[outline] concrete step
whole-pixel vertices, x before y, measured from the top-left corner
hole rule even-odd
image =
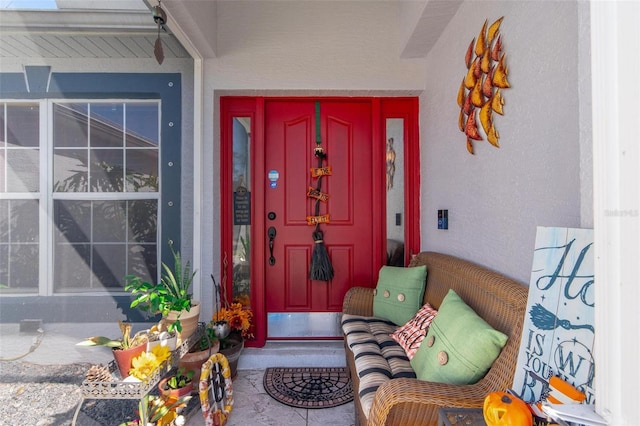
[[[264,369],[268,367],[341,367],[346,366],[344,349],[342,341],[306,341],[302,342],[282,341],[268,341],[264,347],[260,348],[245,348],[242,353],[238,362],[238,370],[247,370]]]

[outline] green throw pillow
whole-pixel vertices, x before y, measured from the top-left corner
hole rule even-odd
[[[383,266],[380,270],[377,286],[375,290],[373,305],[373,313],[375,317],[386,319],[397,325],[402,325],[412,318],[422,306],[425,286],[426,272],[427,274],[426,266],[404,267]]]
[[[426,336],[415,355],[410,361],[418,379],[427,381],[454,384],[474,384],[484,376],[500,353],[508,338],[505,334],[494,329],[473,311],[453,290],[449,290],[439,309],[438,314],[433,321]]]

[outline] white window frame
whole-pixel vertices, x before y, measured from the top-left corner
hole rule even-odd
[[[126,294],[125,292],[114,290],[92,291],[88,289],[84,291],[65,292],[56,292],[54,282],[54,256],[55,242],[54,201],[61,200],[114,201],[147,200],[157,200],[157,222],[156,237],[158,274],[161,266],[161,214],[162,210],[161,187],[155,192],[101,192],[69,193],[53,191],[53,174],[54,150],[53,137],[54,133],[53,122],[53,104],[86,103],[90,104],[119,103],[127,104],[144,103],[156,103],[158,107],[158,183],[162,182],[162,163],[161,100],[153,98],[149,99],[107,98],[102,99],[88,98],[49,98],[47,99],[0,99],[0,101],[9,105],[17,103],[37,103],[39,107],[39,161],[40,165],[39,192],[24,193],[0,192],[0,199],[34,199],[39,201],[39,282],[36,292],[3,293],[3,296],[53,296],[86,295],[97,296]],[[122,150],[127,149],[124,144]]]

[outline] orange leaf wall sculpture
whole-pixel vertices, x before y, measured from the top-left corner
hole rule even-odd
[[[494,113],[504,115],[503,107],[505,102],[501,91],[511,87],[508,78],[508,68],[506,64],[506,56],[502,50],[502,36],[500,32],[500,26],[504,17],[501,17],[487,28],[488,20],[485,21],[477,37],[472,40],[467,49],[464,62],[467,69],[457,93],[457,103],[460,108],[458,127],[465,134],[467,149],[470,154],[474,154],[474,141],[481,141],[485,139],[495,147],[499,147],[499,135],[494,122]],[[479,119],[481,126],[477,125]]]

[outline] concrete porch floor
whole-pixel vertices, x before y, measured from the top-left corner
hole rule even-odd
[[[318,410],[293,408],[277,402],[266,393],[263,386],[264,369],[268,367],[285,366],[313,366],[336,367],[345,365],[344,351],[341,341],[278,342],[267,342],[264,348],[245,348],[238,364],[238,375],[234,381],[234,407],[227,424],[231,426],[250,425],[267,425],[300,426],[331,424],[338,426],[355,424],[354,409],[353,402],[335,408]],[[117,323],[86,323],[82,324],[60,323],[43,324],[42,328],[44,332],[38,342],[39,333],[34,331],[20,331],[19,324],[0,324],[0,357],[3,361],[27,354],[19,360],[44,365],[84,363],[106,364],[113,359],[109,349],[104,347],[80,347],[75,344],[89,336],[100,335],[114,337],[119,334]],[[200,411],[192,415],[187,423],[188,426],[204,426],[205,423]],[[148,328],[147,324],[135,324],[134,330]],[[28,353],[33,346],[33,351]]]

